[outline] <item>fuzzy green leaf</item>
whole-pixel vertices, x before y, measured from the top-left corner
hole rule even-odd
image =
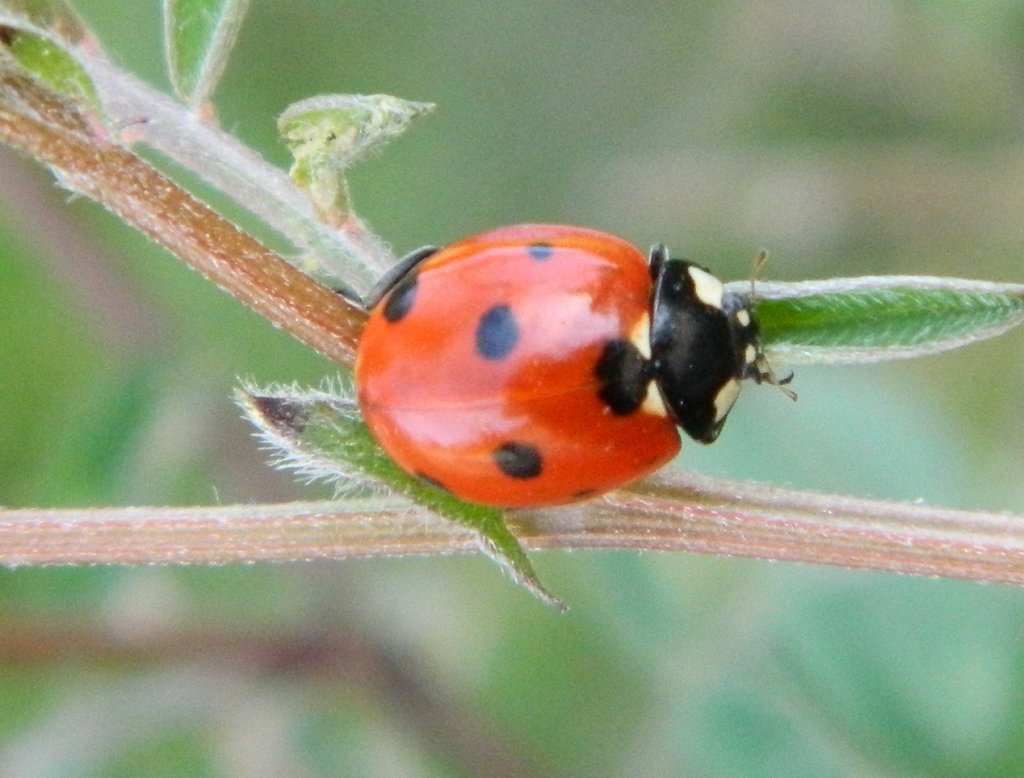
[[[864,277],[788,284],[758,284],[755,310],[762,332],[763,346],[773,360],[783,363],[864,363],[911,357],[940,352],[998,335],[1024,321],[1024,286],[928,277]]]
[[[277,464],[310,478],[334,481],[343,490],[359,486],[379,484],[479,533],[482,550],[503,567],[513,579],[547,604],[561,610],[565,606],[540,583],[525,552],[506,524],[500,510],[466,503],[435,487],[408,475],[389,458],[372,437],[351,400],[340,394],[311,390],[246,390],[238,392],[238,401],[249,420],[261,430],[264,438],[277,452]]]
[[[165,49],[172,85],[180,98],[194,108],[202,106],[208,101],[222,73],[248,7],[248,0],[164,0],[164,23]]]
[[[324,220],[331,224],[342,224],[350,213],[349,191],[344,172],[353,162],[404,131],[412,120],[432,109],[433,105],[405,100],[388,95],[323,95],[301,101],[290,106],[278,119],[278,127],[295,160],[290,172],[294,183],[304,190]]]
[[[100,103],[93,83],[78,61],[56,42],[30,32],[18,31],[13,35],[7,49],[18,63],[33,74],[42,83],[50,89],[97,114],[101,112]]]

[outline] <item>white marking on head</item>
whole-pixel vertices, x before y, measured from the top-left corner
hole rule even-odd
[[[646,413],[661,417],[667,417],[668,413],[660,392],[656,385],[655,381],[652,380],[647,383],[647,390],[643,401],[641,405],[641,410]]]
[[[751,322],[751,317],[749,311],[744,308],[738,311],[735,317],[737,322],[740,326],[745,328],[750,326]]]
[[[731,378],[723,385],[714,398],[715,418],[716,423],[722,421],[726,416],[738,397],[740,390],[740,382],[734,378]]]
[[[719,279],[707,272],[697,267],[691,266],[688,270],[694,285],[695,296],[704,304],[721,310],[723,306],[724,286]]]
[[[651,359],[650,333],[650,316],[645,312],[637,321],[628,334],[629,340],[638,350],[645,359]]]

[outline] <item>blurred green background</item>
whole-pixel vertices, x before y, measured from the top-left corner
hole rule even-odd
[[[589,552],[536,554],[540,575],[573,609],[561,617],[529,599],[484,559],[463,558],[171,569],[27,569],[0,571],[0,772],[6,775],[573,776],[1024,775],[1024,590],[700,556]],[[290,101],[324,92],[384,92],[439,103],[438,111],[352,175],[357,208],[397,252],[518,221],[562,221],[606,229],[644,246],[659,240],[728,278],[745,278],[758,247],[773,251],[765,277],[787,280],[854,274],[935,274],[1024,282],[1024,5],[1018,2],[761,2],[664,3],[282,2],[256,2],[215,100],[222,124],[282,167],[289,163],[273,121]],[[313,383],[337,371],[90,203],[67,198],[43,171],[4,149],[0,157],[0,505],[41,506],[258,502],[327,496],[270,470],[229,398],[238,378]],[[772,390],[747,389],[718,445],[687,444],[680,467],[825,491],[1024,514],[1024,334],[1016,332],[964,351],[905,364],[799,370],[796,405]],[[164,89],[158,4],[84,0],[77,5],[115,60]]]

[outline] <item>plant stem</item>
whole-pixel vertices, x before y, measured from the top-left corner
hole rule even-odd
[[[671,471],[626,490],[578,506],[509,515],[510,526],[527,549],[588,548],[686,552],[780,560],[1024,585],[1024,518],[818,494],[711,478],[684,471]],[[211,563],[408,556],[464,553],[477,550],[476,533],[419,508],[403,504],[349,501],[182,508],[109,508],[90,510],[0,510],[0,565]]]
[[[19,99],[0,99],[0,141],[25,152],[50,167],[64,187],[94,199],[196,269],[265,318],[329,358],[343,365],[351,365],[365,316],[362,311],[294,267],[210,209],[131,152],[89,131],[73,108],[63,104],[26,77],[0,68],[0,87]]]

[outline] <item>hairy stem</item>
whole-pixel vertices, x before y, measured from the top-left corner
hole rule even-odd
[[[339,364],[351,365],[365,316],[358,308],[287,263],[284,259],[235,227],[131,152],[88,130],[72,107],[65,106],[30,80],[0,66],[0,85],[4,90],[0,104],[0,140],[30,155],[50,167],[64,187],[94,199],[196,269],[277,326]]]
[[[510,526],[527,549],[588,548],[675,551],[771,559],[1024,585],[1024,519],[1016,516],[952,510],[804,492],[710,478],[675,469],[631,488],[579,506],[509,515]],[[182,508],[108,508],[92,510],[0,510],[0,565],[76,564],[221,563],[236,561],[287,561],[465,553],[478,549],[475,532],[406,504],[348,501]]]

